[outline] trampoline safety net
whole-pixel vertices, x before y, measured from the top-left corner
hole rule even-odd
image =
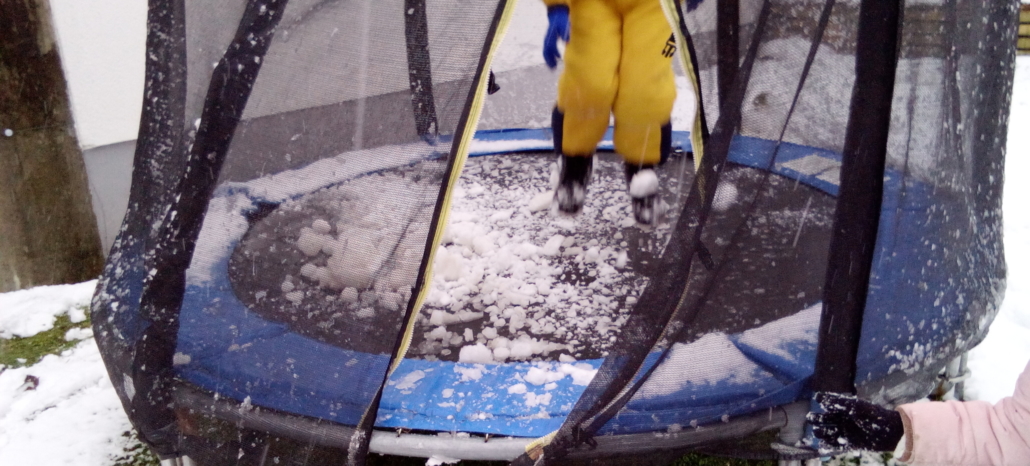
[[[1005,267],[1001,244],[1001,190],[1018,2],[822,0],[757,0],[659,1],[673,30],[677,98],[671,119],[671,152],[658,168],[660,218],[652,227],[635,224],[611,128],[598,147],[587,204],[577,217],[560,216],[550,208],[556,174],[551,119],[559,70],[548,69],[539,53],[548,18],[542,1],[151,0],[149,5],[145,95],[128,212],[91,305],[96,336],[114,386],[141,439],[164,459],[188,458],[196,464],[364,464],[368,452],[551,464],[570,458],[629,456],[669,457],[691,449],[747,458],[801,459],[817,456],[802,440],[804,416],[813,389],[853,393],[887,407],[921,398],[931,391],[943,366],[982,340],[1004,292]]]

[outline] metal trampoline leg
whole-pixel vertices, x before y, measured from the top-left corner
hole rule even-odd
[[[787,423],[779,430],[778,441],[783,444],[790,446],[794,446],[804,437],[806,418],[809,408],[809,403],[805,401],[793,403],[782,407],[787,417]]]
[[[778,466],[820,466],[822,463],[821,459],[817,458],[806,460],[778,460]]]
[[[181,457],[165,459],[160,461],[160,466],[197,466],[195,462],[187,456],[181,456]]]
[[[955,383],[954,390],[954,397],[960,401],[965,401],[964,392],[964,382],[971,374],[967,368],[968,356],[968,352],[961,355],[957,360],[957,367],[953,374],[949,374]],[[951,365],[949,365],[949,373],[951,369]]]
[[[938,378],[938,383],[930,397],[932,400],[941,400],[948,392],[953,390],[953,395],[956,400],[964,401],[964,381],[969,378],[970,374],[967,367],[968,357],[968,353],[964,353],[949,362],[944,368]]]

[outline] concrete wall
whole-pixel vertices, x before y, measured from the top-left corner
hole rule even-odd
[[[83,157],[89,182],[89,188],[101,242],[105,256],[110,249],[118,232],[127,207],[131,179],[133,155],[135,150],[135,141],[126,141],[83,150]]]

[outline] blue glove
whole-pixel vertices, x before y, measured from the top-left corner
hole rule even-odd
[[[700,4],[704,0],[687,0],[687,12],[692,11],[696,9]]]
[[[557,66],[557,62],[561,55],[558,49],[558,39],[560,38],[567,43],[570,38],[569,9],[567,5],[555,5],[548,7],[548,17],[549,23],[547,32],[544,39],[543,52],[544,59],[548,67],[553,69]]]

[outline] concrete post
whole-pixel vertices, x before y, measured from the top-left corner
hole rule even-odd
[[[0,0],[0,86],[0,293],[39,285],[78,282],[97,277],[101,272],[103,259],[81,154],[75,136],[64,79],[51,25],[48,0]]]

